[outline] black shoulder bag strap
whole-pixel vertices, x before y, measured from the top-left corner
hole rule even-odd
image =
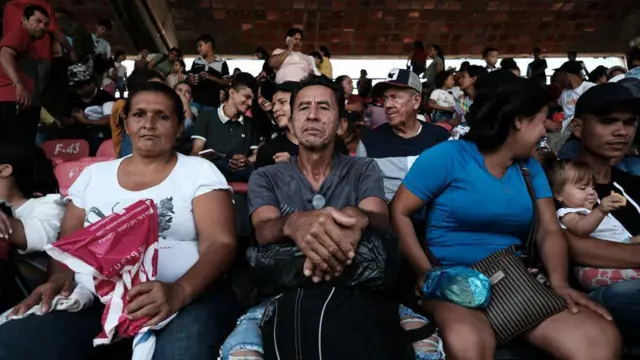
[[[531,225],[526,241],[523,244],[522,259],[525,264],[530,267],[534,264],[536,256],[536,239],[539,222],[539,215],[535,191],[532,183],[529,169],[521,162],[519,165],[520,169],[525,181],[526,185],[532,204],[533,213]]]

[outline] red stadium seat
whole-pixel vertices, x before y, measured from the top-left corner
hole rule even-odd
[[[110,139],[105,141],[104,140],[100,146],[97,152],[96,157],[101,157],[114,159],[117,157],[115,153],[113,145],[113,141]]]
[[[68,190],[75,181],[80,175],[85,168],[94,163],[102,161],[98,159],[97,161],[91,161],[87,160],[81,161],[72,161],[61,163],[53,169],[58,180],[61,193],[64,197],[68,195]]]
[[[453,126],[450,124],[444,122],[440,122],[435,124],[436,125],[444,128],[448,131],[451,132],[453,130]]]
[[[235,193],[243,194],[247,194],[248,188],[248,183],[240,182],[230,182],[229,184]]]
[[[44,142],[41,146],[46,155],[51,159],[56,158],[65,161],[72,161],[89,156],[89,145],[87,141],[82,139],[59,139],[57,140],[52,140]]]

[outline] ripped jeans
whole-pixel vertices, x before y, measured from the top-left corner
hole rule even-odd
[[[272,316],[272,311],[273,307],[266,306],[272,300],[269,300],[264,303],[253,308],[249,309],[247,313],[240,317],[234,330],[225,341],[222,347],[222,360],[262,360],[264,352],[263,348],[262,335],[260,328],[262,322]],[[442,340],[437,334],[434,334],[427,339],[418,341],[413,344],[416,352],[416,360],[434,360],[445,359]],[[400,321],[405,331],[427,325],[429,320],[405,306],[399,305]]]

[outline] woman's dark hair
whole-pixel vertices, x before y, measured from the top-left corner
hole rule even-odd
[[[267,59],[269,55],[269,53],[262,47],[257,47],[254,52],[254,54],[261,54],[262,58],[263,59]]]
[[[186,70],[186,65],[184,61],[182,60],[177,60],[177,61],[181,66],[183,68],[183,72],[187,71]]]
[[[424,45],[422,41],[414,41],[413,46],[414,49],[419,50],[425,51]]]
[[[327,58],[331,58],[331,55],[327,47],[328,46],[323,45],[319,47],[319,49]]]
[[[501,68],[507,70],[520,70],[514,58],[505,58],[501,60],[500,65]]]
[[[589,81],[595,83],[599,78],[604,76],[606,77],[607,72],[607,68],[604,66],[600,65],[593,70],[588,74],[588,77]]]
[[[477,65],[470,65],[464,70],[468,73],[471,78],[476,77],[476,78],[480,78],[480,77],[488,74],[488,70],[484,67]]]
[[[139,93],[146,92],[151,92],[161,94],[173,103],[174,112],[179,124],[181,124],[185,121],[184,109],[182,101],[177,93],[171,88],[164,83],[156,82],[146,82],[139,85],[131,91],[126,101],[124,109],[124,115],[127,116],[131,110],[131,105],[133,100]]]
[[[314,51],[308,54],[316,59],[320,60],[321,64],[323,62],[323,58],[319,51]]]
[[[341,86],[337,86],[334,82],[328,81],[322,77],[318,76],[312,76],[300,82],[299,86],[293,92],[290,99],[290,103],[292,118],[293,118],[295,100],[300,91],[307,87],[314,86],[323,86],[329,89],[334,93],[338,108],[338,120],[342,119],[345,113],[345,96],[344,91]]]
[[[344,89],[343,88],[342,82],[343,83],[345,79],[349,78],[349,76],[347,75],[339,75],[334,81],[334,82],[340,89]]]
[[[126,80],[127,89],[131,91],[155,78],[160,79],[164,79],[163,75],[157,71],[151,69],[145,68],[139,68],[134,70],[131,74]]]
[[[441,89],[444,85],[448,78],[453,75],[453,72],[444,70],[446,71],[442,71],[437,74],[436,75],[434,83],[436,89]]]
[[[515,76],[494,89],[485,88],[476,95],[466,117],[470,128],[469,132],[464,139],[475,143],[480,150],[494,150],[503,145],[514,126],[517,117],[530,117],[536,115],[547,103],[546,93],[542,86],[534,80],[521,78]]]
[[[32,143],[26,144],[10,142],[0,142],[0,164],[6,164],[11,165],[13,170],[11,176],[14,180],[16,185],[22,196],[29,199],[46,195],[60,193],[58,181],[53,170],[53,164],[46,156],[43,150],[39,147]]]
[[[288,37],[293,37],[297,34],[300,34],[303,39],[304,39],[304,31],[298,28],[292,28],[288,30],[285,35],[285,40],[287,36]]]
[[[432,47],[435,51],[436,49],[436,56],[440,58],[442,60],[443,64],[443,69],[444,67],[444,62],[445,60],[443,51],[439,45],[438,45],[433,44],[429,46]]]

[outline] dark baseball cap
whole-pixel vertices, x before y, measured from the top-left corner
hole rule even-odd
[[[575,75],[580,76],[581,74],[583,69],[582,64],[578,61],[573,60],[575,61],[570,60],[562,64],[562,66],[554,70],[557,71],[566,72],[566,73]]]
[[[640,114],[640,97],[634,95],[634,94],[628,86],[613,82],[615,83],[606,83],[592,87],[581,95],[578,100],[575,107],[575,117],[579,117],[585,114],[600,115],[608,115],[615,107],[622,106],[630,106],[635,114]]]
[[[372,97],[379,97],[383,96],[385,91],[390,88],[402,88],[413,89],[420,93],[422,92],[422,84],[418,76],[410,70],[406,69],[393,68],[388,75],[386,81],[377,83],[372,90]]]

